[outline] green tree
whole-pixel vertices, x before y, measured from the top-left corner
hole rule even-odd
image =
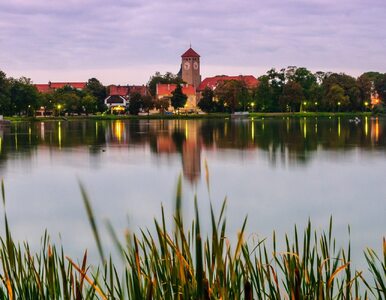
[[[187,100],[187,96],[183,93],[182,88],[180,84],[177,84],[176,89],[172,92],[171,103],[172,107],[173,105],[174,110],[178,110],[177,111],[186,104]]]
[[[363,74],[357,78],[357,85],[359,90],[360,96],[360,102],[356,110],[364,110],[366,107],[365,103],[369,103],[371,102],[371,98],[372,88],[373,85],[370,79],[367,75]]]
[[[107,108],[104,102],[104,101],[107,96],[107,89],[99,80],[95,78],[92,78],[88,80],[86,87],[86,92],[90,94],[95,97],[98,111],[102,112],[107,110]]]
[[[377,92],[381,100],[385,105],[386,101],[386,72],[385,74],[379,75],[374,84],[375,85],[375,89]]]
[[[39,104],[39,94],[36,88],[32,83],[31,79],[24,77],[17,79],[11,79],[10,93],[11,105],[13,112],[18,114],[33,115]]]
[[[96,113],[94,112],[98,111],[98,101],[96,97],[93,95],[88,93],[82,97],[81,100],[81,104],[83,112],[84,112],[88,115],[90,113]]]
[[[164,97],[160,99],[154,101],[155,108],[159,110],[162,114],[166,111],[168,110],[170,103],[170,98],[168,97]]]
[[[336,111],[336,109],[340,110],[342,108],[346,107],[349,103],[349,97],[345,95],[345,91],[344,90],[341,86],[337,84],[333,84],[328,91],[326,96],[325,98],[327,107],[332,111]]]
[[[4,115],[8,115],[11,114],[11,107],[10,88],[10,83],[6,76],[5,72],[0,71],[0,114]]]
[[[141,94],[137,93],[133,93],[131,94],[130,94],[128,111],[129,109],[130,114],[134,115],[138,115],[138,114],[141,109],[143,104],[143,100]]]
[[[170,72],[165,73],[167,74],[162,75],[160,72],[156,72],[149,80],[147,85],[152,96],[155,97],[156,95],[156,86],[158,83],[163,84],[182,84],[183,82],[181,78],[174,74]]]
[[[213,90],[207,87],[206,87],[202,93],[201,98],[197,105],[202,111],[207,112],[214,112],[216,109],[216,105],[214,99],[214,94]]]
[[[273,109],[272,92],[271,87],[269,81],[269,77],[266,75],[262,75],[264,76],[259,77],[259,84],[252,92],[252,100],[254,104],[255,108],[255,110],[265,112],[274,110]]]
[[[142,106],[143,110],[149,114],[149,111],[155,107],[153,97],[149,95],[142,97]]]
[[[302,86],[297,82],[293,81],[289,81],[284,85],[282,94],[279,99],[280,106],[282,111],[286,111],[295,112],[300,110],[300,106],[303,100],[304,100],[304,96]]]
[[[245,82],[237,80],[228,80],[219,83],[215,91],[215,95],[220,103],[224,103],[225,107],[226,105],[232,113],[239,109],[246,109],[246,105],[248,104],[249,100],[249,94]]]

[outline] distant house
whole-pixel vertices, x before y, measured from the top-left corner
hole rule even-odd
[[[87,84],[87,82],[50,82],[47,84],[35,84],[35,86],[40,93],[51,93],[58,89],[63,88],[66,86],[79,90],[82,90],[86,88]]]
[[[195,110],[197,105],[197,101],[196,90],[194,86],[189,84],[183,84],[182,87],[182,91],[187,97],[187,101],[185,106],[182,110],[182,111],[187,110],[185,111]],[[175,84],[157,84],[156,87],[156,101],[161,99],[163,98],[167,98],[169,99],[169,101],[172,96],[172,92],[176,89],[177,85]],[[169,109],[172,110],[171,106]]]
[[[111,112],[119,113],[123,113],[125,110],[125,109],[128,104],[128,100],[126,97],[118,95],[109,95],[104,101],[105,105],[111,110]]]
[[[232,80],[243,81],[248,89],[251,89],[258,86],[259,82],[253,75],[249,75],[229,76],[224,75],[220,76],[217,76],[205,78],[200,84],[197,91],[201,92],[206,88],[210,88],[211,90],[215,90],[219,83]]]
[[[108,88],[108,95],[104,102],[107,107],[114,113],[120,113],[124,112],[130,101],[130,96],[134,93],[138,93],[142,96],[146,96],[150,95],[150,93],[147,86],[143,85],[123,85],[125,86],[117,85],[109,85]]]

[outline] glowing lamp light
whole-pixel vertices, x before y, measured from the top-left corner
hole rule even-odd
[[[307,102],[303,102],[303,103],[306,107],[307,103]]]
[[[339,107],[341,104],[341,102],[336,103],[338,104]]]
[[[367,106],[370,104],[366,101],[365,103],[364,101],[364,105]]]
[[[316,105],[318,105],[318,102],[313,103]]]

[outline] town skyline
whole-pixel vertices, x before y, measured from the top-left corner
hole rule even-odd
[[[202,76],[251,74],[257,77],[273,67],[278,69],[293,65],[307,68],[312,71],[343,72],[356,77],[367,71],[386,72],[385,50],[386,44],[386,33],[379,29],[386,27],[384,16],[386,5],[382,0],[358,1],[289,1],[266,1],[258,2],[247,0],[239,2],[227,0],[220,5],[214,1],[195,1],[182,4],[174,0],[169,0],[164,3],[116,0],[113,4],[97,0],[59,2],[43,0],[33,1],[18,0],[12,3],[0,3],[0,68],[12,77],[27,76],[37,83],[44,83],[50,81],[84,81],[94,76],[106,84],[145,84],[156,71],[177,73],[179,68],[179,57],[191,44],[202,56]]]

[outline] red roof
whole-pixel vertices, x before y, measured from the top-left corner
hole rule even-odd
[[[158,97],[171,96],[173,91],[176,89],[176,84],[157,84],[157,87],[156,92]],[[182,90],[183,94],[187,95],[195,95],[196,93],[196,91],[193,85],[192,85],[187,84],[182,86]]]
[[[201,83],[198,88],[199,91],[201,91],[208,87],[209,88],[213,90],[219,83],[220,82],[224,81],[233,80],[244,81],[248,88],[252,88],[257,86],[259,82],[253,75],[241,75],[237,76],[218,76],[205,78]]]
[[[143,85],[136,85],[138,86],[132,85],[134,86],[129,86],[129,93],[138,93],[142,96],[146,96],[150,94],[150,93],[147,86]]]
[[[199,57],[201,56],[190,47],[185,53],[180,56],[182,57]]]
[[[112,96],[127,96],[129,92],[129,88],[128,86],[110,85],[109,88],[109,95]]]
[[[50,84],[50,88],[55,89],[64,88],[62,87],[69,86],[76,89],[83,89],[85,88],[87,83],[85,82],[51,82]]]
[[[51,92],[51,88],[50,88],[49,84],[35,84],[36,89],[37,87],[38,92],[43,93],[47,93]]]

